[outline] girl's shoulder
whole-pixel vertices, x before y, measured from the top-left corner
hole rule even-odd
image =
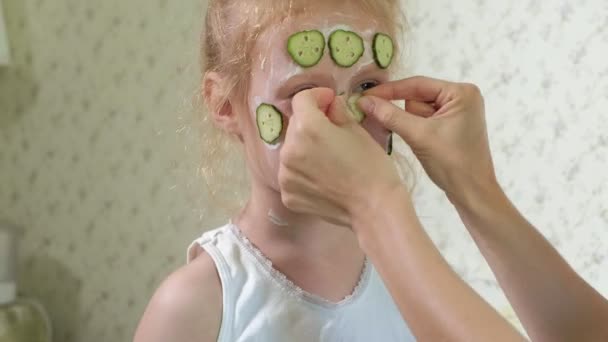
[[[227,235],[230,234],[231,224],[227,224],[227,225],[211,230],[205,232],[191,243],[187,250],[187,263],[189,263],[196,259],[199,255],[206,252],[209,253],[209,251],[205,251],[205,246],[210,244],[217,245],[222,241],[224,241],[228,238]],[[212,260],[215,255],[209,256]]]
[[[206,341],[217,340],[222,316],[222,286],[213,259],[201,249],[200,253],[191,262],[175,271],[165,279],[152,298],[139,325],[134,341],[144,341],[148,342],[197,340]]]

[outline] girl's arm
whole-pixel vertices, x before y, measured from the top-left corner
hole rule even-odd
[[[194,261],[178,270],[166,279],[154,295],[145,311],[135,334],[133,342],[166,342],[170,341],[189,342],[208,342],[217,341],[220,328],[222,312],[222,296],[221,283],[214,264],[210,256],[203,252]]]

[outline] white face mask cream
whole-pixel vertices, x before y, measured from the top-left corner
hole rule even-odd
[[[282,219],[271,209],[268,213],[268,217],[271,223],[272,223],[277,226],[282,227],[288,227],[289,225],[289,223]]]
[[[302,24],[299,31],[292,32],[293,28],[282,25],[273,28],[263,34],[264,43],[258,51],[256,72],[252,73],[254,80],[249,99],[249,109],[260,131],[260,136],[269,150],[278,150],[281,145],[281,133],[285,131],[285,125],[291,113],[290,100],[278,94],[277,86],[289,83],[293,79],[302,79],[303,89],[319,86],[331,87],[339,94],[345,94],[348,98],[352,93],[362,91],[353,88],[352,83],[355,78],[366,70],[373,68],[375,63],[373,47],[377,30],[374,26],[359,31],[353,26],[342,24],[332,24],[338,20],[327,18],[316,24],[312,22]],[[266,117],[261,121],[265,127],[260,127],[260,119],[259,112],[260,106],[265,104],[275,106],[276,113],[263,112]],[[337,19],[349,20],[349,16],[337,15]],[[269,133],[268,125],[275,125],[270,127],[274,134]],[[278,115],[285,116],[284,120],[279,120]]]

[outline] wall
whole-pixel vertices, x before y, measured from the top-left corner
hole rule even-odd
[[[200,1],[71,1],[4,0],[7,27],[11,40],[14,65],[0,70],[0,217],[23,226],[20,286],[23,292],[42,301],[51,313],[56,330],[56,341],[128,341],[151,294],[168,272],[184,262],[186,247],[202,228],[197,223],[194,203],[204,196],[185,191],[194,176],[194,151],[200,150],[195,139],[189,139],[189,102],[198,79],[197,46],[202,10]],[[206,216],[206,224],[214,225],[214,216]]]
[[[452,80],[472,82],[480,87],[485,97],[490,140],[498,176],[506,191],[518,207],[558,249],[581,275],[604,295],[608,294],[608,268],[608,124],[606,120],[608,99],[608,2],[599,0],[581,2],[567,1],[523,1],[497,2],[470,0],[461,1],[435,0],[431,1],[411,0],[410,5],[410,18],[413,34],[409,60],[414,73]],[[420,214],[426,227],[455,269],[502,312],[509,314],[510,310],[490,271],[467,235],[454,210],[441,194],[422,176],[417,199]]]
[[[190,125],[190,101],[198,81],[197,46],[201,14],[200,1],[59,1],[4,0],[7,28],[11,38],[14,66],[0,69],[0,216],[22,225],[21,292],[41,300],[51,312],[56,330],[56,341],[128,341],[146,303],[159,281],[183,262],[185,246],[202,230],[214,227],[226,218],[194,171],[199,162],[198,125]],[[608,104],[608,5],[603,0],[543,2],[537,1],[499,3],[468,0],[458,1],[409,1],[412,32],[408,58],[410,70],[415,73],[477,83],[485,93],[492,148],[500,180],[517,205],[559,249],[582,275],[604,294],[608,296],[608,276],[600,271],[608,267],[608,215],[606,157],[608,126],[602,117]],[[456,270],[500,310],[511,315],[495,281],[449,204],[421,173],[416,199],[424,224]],[[227,192],[242,195],[240,182]]]

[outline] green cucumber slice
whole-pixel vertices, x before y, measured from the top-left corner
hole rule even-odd
[[[335,63],[341,67],[350,67],[357,63],[365,51],[363,39],[358,35],[352,31],[336,30],[330,35],[328,44],[330,49],[331,56]]]
[[[392,62],[394,55],[394,45],[393,41],[391,37],[385,34],[381,33],[377,33],[374,38],[372,51],[373,49],[374,57],[376,63],[380,68],[385,69],[389,67]]]
[[[388,139],[387,148],[387,153],[390,157],[392,155],[393,151],[393,132],[391,132]]]
[[[274,106],[269,104],[263,103],[256,109],[256,121],[260,136],[264,142],[273,145],[278,142],[283,129],[283,114]]]
[[[324,54],[325,48],[325,37],[319,30],[312,30],[310,31],[304,31],[293,34],[288,38],[287,47],[288,52],[294,61],[299,65],[306,68],[311,67],[319,63]]]
[[[348,104],[349,111],[351,115],[356,122],[360,123],[365,119],[366,115],[359,107],[356,102],[363,96],[360,94],[354,94],[349,97],[349,98],[347,102]]]

